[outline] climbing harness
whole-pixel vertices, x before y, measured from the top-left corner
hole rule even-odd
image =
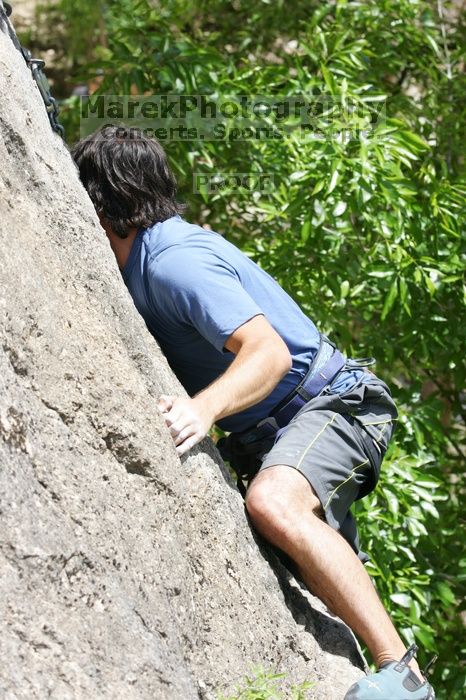
[[[346,359],[328,338],[321,334],[319,349],[306,375],[296,387],[274,408],[270,415],[245,431],[233,433],[218,441],[217,446],[222,456],[236,472],[238,489],[244,497],[246,490],[244,482],[249,483],[259,469],[263,457],[272,447],[278,435],[305,404],[322,393],[326,387],[330,386],[344,369],[357,369],[372,366],[376,361],[372,358]]]
[[[39,90],[45,106],[51,127],[54,131],[64,138],[64,127],[59,123],[58,118],[59,111],[57,101],[52,97],[47,79],[43,71],[45,64],[44,60],[34,58],[29,50],[21,45],[8,17],[12,14],[12,6],[8,3],[4,2],[0,4],[0,22],[6,24],[9,36],[17,50],[21,53],[27,65],[31,71],[32,76]]]

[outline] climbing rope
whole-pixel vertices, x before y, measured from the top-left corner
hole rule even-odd
[[[21,45],[15,32],[8,18],[12,12],[12,6],[7,2],[0,3],[0,17],[2,21],[6,26],[10,37],[14,45],[22,55],[31,72],[33,78],[38,88],[45,106],[51,127],[54,131],[64,138],[64,127],[59,123],[58,118],[59,111],[57,101],[52,97],[47,79],[43,71],[45,64],[44,60],[34,58],[29,50]]]

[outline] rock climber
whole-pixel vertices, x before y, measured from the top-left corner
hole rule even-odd
[[[346,359],[271,276],[222,236],[185,220],[176,197],[177,185],[161,145],[134,127],[106,126],[78,142],[72,152],[83,183],[93,203],[134,303],[189,396],[162,395],[158,404],[181,457],[202,440],[214,424],[229,433],[223,449],[242,479],[250,481],[244,498],[250,520],[260,535],[291,558],[303,582],[366,643],[378,670],[354,684],[346,693],[346,700],[434,700],[434,692],[415,660],[416,645],[407,649],[380,600],[363,563],[368,557],[360,550],[355,522],[350,510],[353,503],[373,489],[398,415],[387,385],[366,368],[369,363]]]

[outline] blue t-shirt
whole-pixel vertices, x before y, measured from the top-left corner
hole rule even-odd
[[[136,307],[143,317],[150,332],[155,337],[177,377],[191,396],[203,389],[225,371],[234,359],[234,354],[224,349],[224,344],[234,331],[253,317],[263,314],[287,345],[292,357],[292,368],[267,398],[248,409],[219,421],[218,425],[226,431],[241,431],[253,425],[271,413],[272,409],[299,383],[308,370],[319,346],[319,334],[314,324],[275,280],[236,247],[218,234],[186,222],[179,215],[138,232],[122,274]],[[334,391],[343,392],[361,378],[362,371],[342,371],[332,387]]]

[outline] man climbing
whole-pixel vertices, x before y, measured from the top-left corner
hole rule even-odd
[[[180,456],[204,438],[214,423],[231,433],[224,448],[240,474],[251,479],[246,495],[246,509],[257,532],[291,558],[305,584],[365,642],[379,671],[359,681],[347,692],[345,700],[434,700],[434,691],[417,666],[414,646],[407,650],[381,603],[362,562],[368,558],[359,550],[356,526],[350,511],[351,504],[374,488],[397,414],[387,386],[357,361],[345,359],[330,341],[319,334],[314,324],[271,277],[220,235],[189,223],[180,216],[181,207],[176,201],[176,184],[161,146],[135,129],[108,126],[79,142],[72,151],[82,179],[106,232],[126,284],[136,306],[190,396],[161,396],[159,404]]]

